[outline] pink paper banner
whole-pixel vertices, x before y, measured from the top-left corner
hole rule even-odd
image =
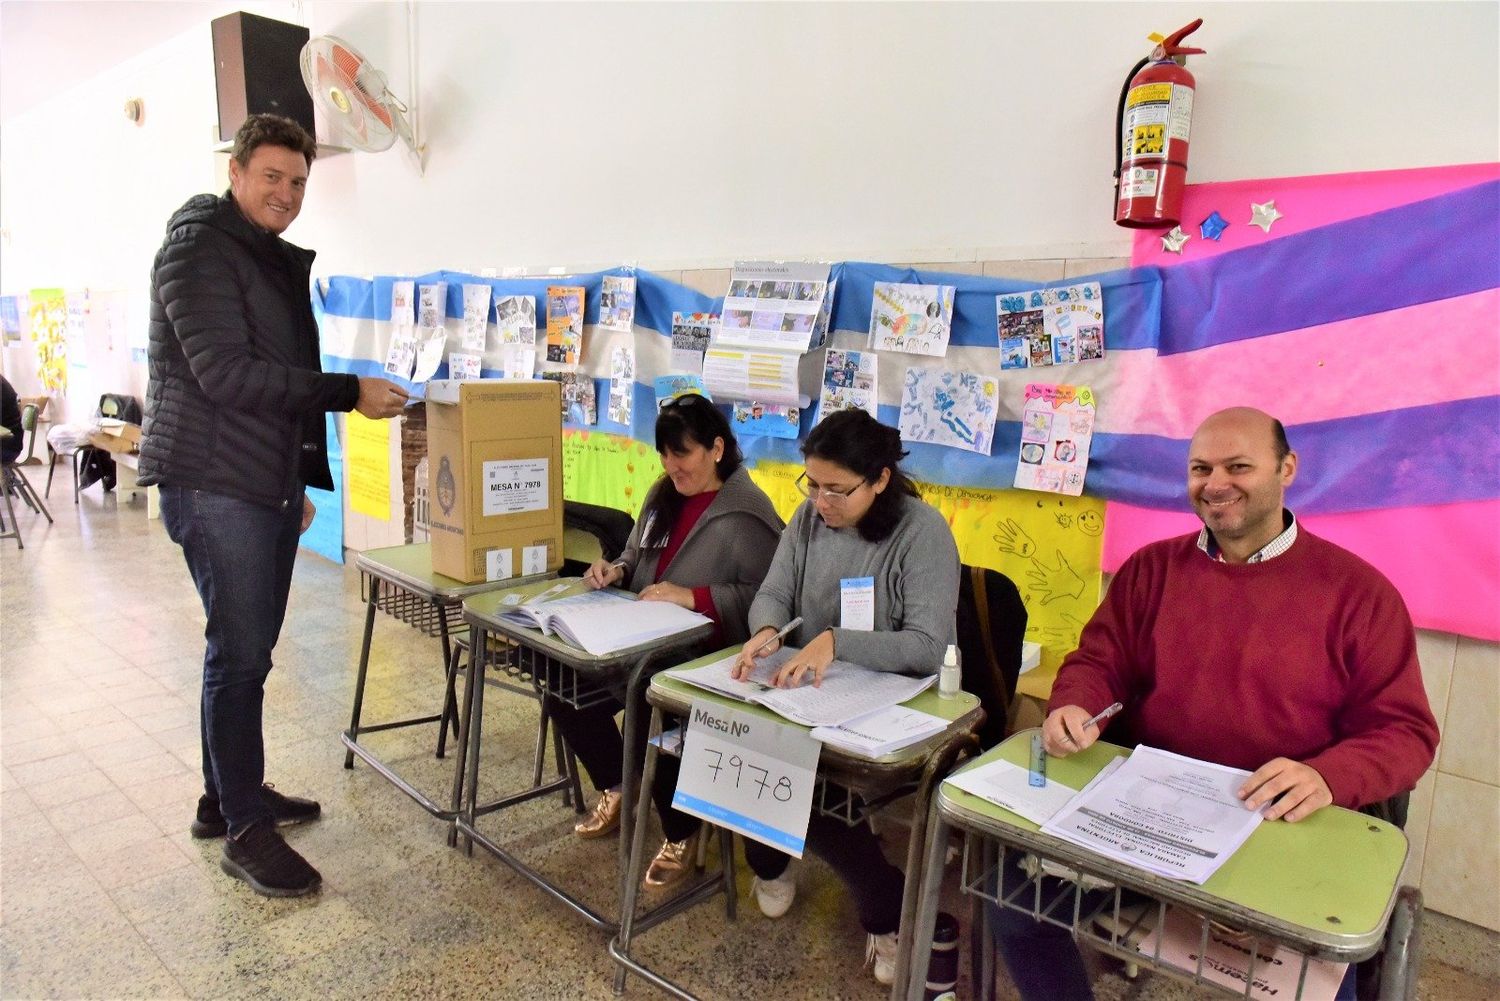
[[[1301,519],[1301,524],[1313,533],[1355,553],[1384,573],[1400,591],[1417,627],[1500,641],[1500,512],[1500,501],[1490,501],[1313,516]],[[1149,542],[1197,531],[1202,525],[1193,514],[1152,510],[1111,502],[1107,503],[1101,568],[1113,574],[1130,554]]]
[[[1207,183],[1187,185],[1184,195],[1182,228],[1191,238],[1180,255],[1164,251],[1160,238],[1167,230],[1136,230],[1131,263],[1168,265],[1261,244],[1268,240],[1458,190],[1500,177],[1500,162],[1457,166]],[[1269,234],[1250,224],[1252,202],[1262,203],[1272,199],[1283,216],[1272,224]],[[1230,223],[1218,241],[1203,239],[1198,225],[1216,210]]]

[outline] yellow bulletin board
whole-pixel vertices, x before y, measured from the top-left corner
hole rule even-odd
[[[349,502],[352,511],[383,521],[389,521],[391,508],[390,488],[391,478],[390,440],[392,421],[367,419],[355,410],[347,414],[344,460],[348,473]]]
[[[962,562],[1002,571],[1018,586],[1028,608],[1027,638],[1043,646],[1042,666],[1022,678],[1024,683],[1050,680],[1063,656],[1076,647],[1079,633],[1099,602],[1104,501],[1089,497],[1069,497],[1018,490],[986,490],[917,483],[923,497],[945,515],[954,533]],[[566,498],[638,513],[648,490],[661,474],[659,459],[646,443],[597,432],[566,432],[563,453]],[[751,478],[765,491],[783,520],[789,519],[803,499],[794,484],[802,465],[764,461],[750,468]]]

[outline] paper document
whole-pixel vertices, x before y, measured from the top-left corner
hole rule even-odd
[[[642,601],[617,591],[599,590],[535,604],[526,604],[506,611],[498,617],[505,621],[538,628],[548,635],[556,635],[598,657],[693,629],[713,620],[668,602]]]
[[[702,667],[671,674],[677,680],[742,701],[760,705],[796,723],[809,727],[838,726],[878,710],[903,703],[930,687],[936,679],[932,676],[916,677],[876,671],[836,659],[825,673],[821,686],[815,688],[810,681],[795,689],[777,689],[769,685],[779,667],[798,652],[797,648],[785,647],[759,661],[751,680],[737,681],[730,676],[737,656],[731,656]]]
[[[1043,832],[1149,871],[1201,884],[1250,836],[1261,821],[1261,813],[1247,809],[1235,794],[1250,773],[1140,745],[1109,779],[1096,782],[1042,826]]]
[[[1178,969],[1197,970],[1200,948],[1202,952],[1202,975],[1207,981],[1225,986],[1243,997],[1250,970],[1250,941],[1225,933],[1217,924],[1210,927],[1206,949],[1202,945],[1202,918],[1171,908],[1166,913],[1166,926],[1153,929],[1137,943],[1137,951]],[[1314,999],[1335,997],[1348,965],[1308,958],[1286,947],[1261,941],[1257,953],[1249,997],[1255,998],[1298,997]],[[1307,965],[1307,973],[1299,995],[1298,984],[1304,961]]]
[[[1066,806],[1079,791],[1050,778],[1044,787],[1029,786],[1028,769],[1004,760],[997,760],[950,777],[944,783],[1002,807],[1040,825],[1045,823]]]
[[[860,717],[839,726],[821,726],[811,729],[811,736],[825,745],[859,757],[876,758],[926,739],[943,731],[949,726],[949,720],[900,705],[895,705]]]

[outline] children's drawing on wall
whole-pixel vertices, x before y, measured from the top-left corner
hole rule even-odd
[[[689,313],[674,312],[672,320],[670,366],[673,371],[701,375],[703,368],[704,356],[719,318],[718,314],[701,312]]]
[[[673,374],[658,377],[652,382],[658,410],[673,400],[688,394],[698,394],[712,401],[712,397],[706,387],[702,376],[694,374]]]
[[[1102,359],[1104,355],[1104,313],[1101,283],[1091,282],[1076,285],[1005,294],[996,297],[997,323],[1002,369],[1034,368]]]
[[[561,412],[563,421],[570,423],[591,426],[597,423],[597,402],[595,385],[592,376],[576,372],[549,371],[541,373],[542,378],[561,383]]]
[[[604,276],[602,280],[602,288],[600,296],[599,327],[603,329],[628,333],[632,328],[635,307],[636,281],[635,276]]]
[[[869,347],[873,350],[889,350],[938,357],[946,355],[950,336],[955,290],[954,286],[875,282],[874,287],[869,334]]]
[[[498,297],[495,302],[496,323],[501,345],[519,345],[534,347],[536,338],[536,305],[534,297],[527,295],[511,295]]]
[[[1083,490],[1095,413],[1095,399],[1090,387],[1031,383],[1026,386],[1022,417],[1018,464],[1014,484],[1017,488],[1078,496]]]
[[[574,366],[579,363],[583,336],[583,306],[585,299],[585,289],[580,286],[549,286],[546,295],[546,362]]]
[[[22,296],[2,296],[0,300],[0,335],[3,335],[3,342],[9,344],[18,343],[21,338],[21,322]]]
[[[736,435],[751,435],[787,439],[795,439],[798,435],[801,411],[798,407],[785,405],[756,402],[735,402],[733,406],[732,425]]]
[[[418,293],[418,328],[428,331],[444,327],[446,318],[446,309],[447,287],[446,283],[433,283],[419,286]]]
[[[449,379],[459,380],[479,379],[481,375],[481,356],[477,354],[458,352],[449,352]]]
[[[907,368],[905,376],[900,415],[900,431],[903,439],[910,442],[929,443],[962,449],[986,455],[990,454],[998,403],[998,386],[995,378],[977,373]]]
[[[873,417],[877,417],[878,357],[874,352],[830,349],[826,353],[823,379],[816,422],[820,422],[833,413],[847,409],[863,409]]]
[[[492,288],[488,285],[466,284],[462,286],[463,292],[463,329],[461,342],[464,351],[482,354],[486,347],[486,340]]]
[[[611,374],[609,394],[608,415],[610,420],[627,427],[631,425],[635,376],[635,356],[633,347],[629,345],[617,345],[611,353]]]
[[[394,280],[391,286],[391,310],[390,323],[397,328],[411,328],[415,321],[415,283],[410,280]]]

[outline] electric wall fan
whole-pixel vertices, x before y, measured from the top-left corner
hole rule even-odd
[[[335,36],[325,35],[311,38],[301,50],[301,71],[306,86],[331,131],[330,142],[376,153],[390,148],[398,137],[404,142],[419,173],[423,171],[426,148],[417,143],[406,117],[407,107],[389,91],[385,75],[373,66],[349,43]]]

